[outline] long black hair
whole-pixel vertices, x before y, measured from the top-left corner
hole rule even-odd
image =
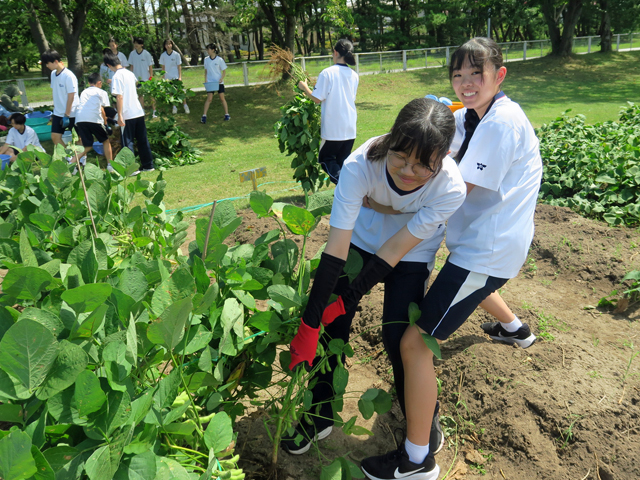
[[[346,39],[341,39],[335,44],[334,49],[338,54],[339,56],[343,58],[348,65],[355,65],[356,61],[353,52],[354,48],[352,42]]]
[[[411,101],[401,109],[390,132],[374,140],[367,150],[367,158],[371,161],[381,161],[386,159],[389,150],[405,153],[409,155],[414,154],[417,159],[435,175],[441,170],[442,161],[447,154],[456,131],[456,126],[453,114],[447,106],[435,100],[424,98],[419,98]]]
[[[466,42],[455,51],[451,57],[449,69],[449,78],[452,79],[454,71],[461,69],[467,61],[471,67],[476,68],[483,72],[486,66],[491,65],[497,72],[503,65],[503,58],[501,48],[493,39],[484,37],[476,37]]]

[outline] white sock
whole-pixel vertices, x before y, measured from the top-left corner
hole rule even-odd
[[[500,322],[501,326],[508,332],[512,333],[517,331],[523,325],[520,319],[516,316],[515,316],[514,320],[510,321],[512,322],[506,323]]]
[[[408,455],[411,462],[417,464],[422,464],[429,453],[429,445],[424,446],[416,445],[406,439],[405,442],[405,449]]]

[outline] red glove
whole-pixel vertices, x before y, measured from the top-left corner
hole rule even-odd
[[[342,297],[338,296],[337,300],[328,305],[325,309],[323,313],[321,321],[322,325],[326,327],[334,321],[338,317],[346,313]]]
[[[291,357],[291,362],[288,369],[292,370],[304,361],[308,362],[309,366],[312,366],[316,353],[320,331],[320,327],[315,328],[308,326],[301,318],[301,322],[297,332],[291,343],[290,349]]]

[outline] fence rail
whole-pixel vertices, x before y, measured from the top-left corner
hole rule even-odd
[[[448,65],[450,57],[457,46],[440,47],[393,51],[356,53],[356,72],[360,75],[368,75],[386,72],[394,72],[430,68],[444,67]],[[226,87],[247,86],[271,83],[268,61],[229,62],[224,82]],[[23,108],[41,106],[53,103],[48,77],[35,77],[0,81],[0,91],[3,83],[17,83],[22,93],[21,100]],[[547,40],[535,40],[531,41],[500,43],[505,62],[523,61],[544,56],[551,52],[551,42]],[[332,56],[315,56],[311,57],[296,57],[295,61],[312,76],[317,76],[323,69],[333,65]],[[182,76],[185,86],[195,91],[204,91],[204,66],[184,66]],[[636,49],[640,49],[640,33],[614,34],[612,41],[615,51],[632,51],[635,39]],[[573,41],[573,53],[589,54],[597,48],[600,36],[575,37]]]

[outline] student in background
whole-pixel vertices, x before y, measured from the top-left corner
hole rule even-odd
[[[153,71],[154,61],[152,56],[144,47],[144,39],[140,37],[134,37],[133,42],[134,50],[131,51],[128,61],[132,72],[134,73],[139,84],[151,79],[153,76]],[[144,97],[140,95],[137,97],[144,108]],[[155,106],[155,100],[152,98],[153,110],[153,116],[156,117]]]
[[[110,88],[112,75],[113,73],[104,62],[100,65],[99,72],[100,76],[103,82],[108,88],[110,93],[111,86]],[[103,57],[105,53],[111,52],[111,48],[106,48],[102,50]]]
[[[129,67],[128,59],[124,53],[118,51],[118,45],[116,41],[112,36],[108,41],[108,45],[112,53],[118,57],[122,66],[125,68]]]
[[[53,94],[54,111],[52,117],[52,140],[54,147],[58,144],[65,145],[62,139],[62,135],[66,129],[71,130],[74,126],[77,106],[79,102],[78,95],[78,82],[76,76],[62,64],[60,54],[54,50],[47,50],[41,56],[41,60],[44,65],[52,71],[51,76],[51,86]]]
[[[225,113],[223,121],[230,121],[227,103],[225,99],[225,95],[224,78],[226,74],[227,65],[223,59],[218,55],[219,51],[217,46],[212,43],[206,46],[209,55],[204,59],[205,83],[210,82],[217,82],[219,85],[217,92]],[[207,113],[215,91],[207,91],[207,98],[204,105],[204,111],[201,119],[201,123],[205,124],[207,119]]]
[[[102,88],[102,82],[99,74],[94,73],[88,76],[88,81],[90,86],[81,93],[76,119],[76,130],[84,147],[84,151],[81,159],[82,164],[86,163],[86,154],[93,149],[94,138],[104,146],[104,154],[107,160],[107,170],[111,172],[114,171],[111,165],[112,157],[112,152],[110,143],[108,138],[107,121],[107,117],[105,113],[105,108],[110,106],[108,95]],[[85,162],[82,162],[83,157]]]
[[[117,56],[107,52],[104,56],[104,61],[114,73],[112,81],[112,94],[116,97],[117,105],[118,124],[121,128],[122,147],[127,147],[134,153],[134,142],[137,142],[138,150],[141,162],[141,169],[136,173],[154,171],[153,158],[147,135],[143,109],[138,99],[136,88],[137,81],[133,72],[123,68]]]
[[[317,104],[321,104],[321,144],[319,152],[318,162],[329,176],[332,182],[337,184],[341,168],[346,158],[350,155],[356,136],[356,126],[357,116],[355,101],[359,80],[358,74],[348,66],[356,64],[353,52],[353,45],[349,40],[341,39],[334,45],[333,56],[334,65],[321,71],[312,93],[306,82],[299,82],[299,88]]]
[[[182,70],[181,63],[182,63],[180,55],[174,50],[174,44],[172,40],[168,39],[165,40],[163,45],[164,51],[161,55],[159,61],[162,68],[165,72],[164,79],[169,80],[182,80]],[[184,106],[185,113],[189,114],[190,111],[185,99],[183,106]],[[177,114],[177,108],[174,104],[172,113]]]
[[[27,146],[32,145],[44,152],[36,133],[31,127],[25,125],[26,121],[26,117],[20,113],[14,113],[9,117],[9,121],[12,127],[7,134],[4,145],[0,149],[0,154],[5,154],[10,155],[10,162],[14,162],[17,155],[21,152],[27,151]]]

